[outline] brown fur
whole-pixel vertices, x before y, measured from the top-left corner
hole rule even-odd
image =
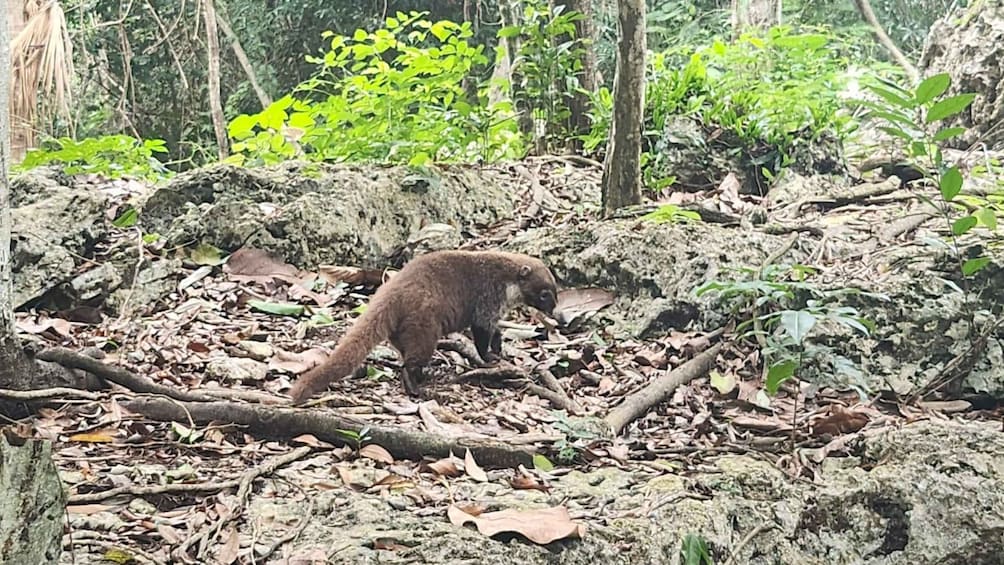
[[[333,379],[346,376],[361,365],[373,347],[387,339],[399,352],[403,360],[402,383],[408,394],[418,395],[417,381],[421,378],[422,369],[432,357],[439,339],[449,333],[471,328],[479,355],[487,362],[493,362],[501,350],[501,336],[496,324],[510,307],[522,302],[550,315],[555,307],[557,290],[554,276],[543,262],[527,255],[490,251],[440,251],[418,256],[376,291],[364,313],[342,338],[329,358],[297,379],[288,393],[298,404],[326,387]]]

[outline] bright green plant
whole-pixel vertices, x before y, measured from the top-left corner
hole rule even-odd
[[[697,221],[701,220],[700,214],[692,210],[687,210],[672,204],[666,204],[647,214],[641,217],[642,220],[649,221],[656,223],[673,223]]]
[[[866,101],[860,102],[871,110],[870,115],[886,124],[881,129],[902,142],[906,152],[929,185],[939,188],[933,197],[921,194],[921,198],[933,207],[945,221],[950,249],[965,282],[988,264],[990,259],[982,254],[972,257],[967,256],[960,244],[960,238],[981,225],[992,231],[997,229],[997,205],[987,199],[964,194],[964,178],[957,164],[946,161],[941,147],[946,141],[966,133],[963,127],[935,127],[967,109],[975,98],[975,94],[967,93],[945,96],[951,84],[951,78],[946,72],[926,78],[912,91],[886,81],[868,85],[869,90],[881,98],[880,102]]]
[[[705,48],[680,47],[654,54],[649,64],[645,109],[646,185],[656,189],[666,186],[665,177],[671,173],[663,156],[673,141],[667,126],[676,115],[695,118],[707,129],[720,130],[717,143],[724,143],[743,156],[747,164],[768,177],[790,164],[793,152],[800,146],[814,141],[827,132],[842,137],[854,126],[849,115],[841,111],[840,93],[849,81],[849,64],[841,39],[821,31],[796,32],[790,27],[783,26],[745,34],[734,42],[715,41]],[[587,137],[586,147],[594,147],[608,135],[612,100],[594,97],[593,130]]]
[[[744,320],[736,328],[743,337],[756,339],[764,357],[767,371],[764,387],[768,394],[773,395],[785,381],[795,377],[806,359],[818,353],[833,355],[827,350],[816,347],[809,338],[813,329],[826,320],[868,336],[872,323],[861,316],[853,307],[839,305],[838,299],[845,294],[864,294],[856,289],[823,290],[807,280],[816,270],[802,265],[769,265],[759,271],[745,268],[738,270],[746,276],[737,280],[709,281],[694,291],[697,297],[709,292],[717,292],[723,300],[732,304],[734,314]]]
[[[682,541],[680,558],[683,565],[714,565],[714,561],[704,538],[696,534],[688,533]]]
[[[525,102],[535,120],[545,124],[543,139],[538,139],[538,146],[545,151],[553,150],[565,142],[569,135],[570,102],[580,87],[577,76],[582,67],[581,62],[585,46],[583,40],[576,38],[575,23],[584,17],[580,12],[565,11],[563,5],[552,8],[545,2],[532,0],[524,3],[523,17],[520,25],[505,27],[499,31],[498,38],[520,36],[520,48],[513,64],[516,71],[512,75],[521,83],[514,85],[513,91],[519,102]]]
[[[235,141],[233,162],[264,165],[300,156],[322,161],[376,161],[424,165],[431,161],[446,161],[478,157],[487,160],[516,156],[520,151],[517,129],[505,104],[487,105],[482,92],[472,99],[463,84],[475,70],[488,63],[481,47],[467,43],[472,34],[470,23],[457,24],[447,21],[429,22],[419,12],[399,13],[386,19],[385,27],[372,32],[359,29],[350,37],[327,32],[331,46],[322,56],[308,59],[319,67],[314,76],[258,114],[237,116],[229,125],[229,134]]]
[[[79,141],[66,137],[43,140],[39,148],[29,150],[21,163],[12,167],[15,172],[25,171],[45,165],[58,165],[67,174],[91,173],[111,179],[131,177],[156,180],[168,177],[171,173],[154,157],[154,153],[167,153],[164,140],[141,140],[125,135],[111,135],[97,138],[86,138]]]

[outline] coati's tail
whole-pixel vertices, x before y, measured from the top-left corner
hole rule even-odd
[[[386,304],[381,304],[382,307],[368,309],[350,328],[338,343],[334,351],[324,362],[303,374],[293,384],[289,392],[295,404],[299,404],[326,387],[333,380],[350,374],[363,363],[372,348],[388,337],[391,325],[390,308],[385,308]]]

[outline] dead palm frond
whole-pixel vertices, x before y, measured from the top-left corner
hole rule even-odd
[[[73,74],[72,47],[67,30],[65,14],[56,0],[27,0],[25,4],[26,25],[11,41],[10,48],[12,63],[10,109],[12,128],[26,136],[29,146],[34,144],[34,131],[32,127],[38,114],[38,95],[43,95],[48,106],[68,117],[72,94],[71,85]]]

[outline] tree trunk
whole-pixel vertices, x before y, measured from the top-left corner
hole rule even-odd
[[[641,203],[642,194],[641,169],[640,164],[644,105],[646,36],[645,26],[646,12],[645,0],[618,0],[618,43],[613,97],[614,101],[613,116],[602,181],[602,196],[604,213],[609,214],[622,207]]]
[[[31,439],[19,447],[8,444],[8,434],[0,434],[0,505],[0,563],[55,563],[59,561],[62,545],[62,521],[65,504],[65,494],[51,458],[51,444]],[[14,331],[12,277],[10,256],[11,226],[9,183],[7,175],[10,155],[10,125],[9,121],[11,66],[9,46],[7,12],[0,13],[0,69],[4,69],[0,79],[0,388],[27,364],[18,345]]]
[[[919,79],[919,73],[917,69],[895,44],[887,34],[877,18],[870,4],[869,0],[853,0],[853,3],[861,16],[872,29],[875,36],[878,41],[890,54],[893,58],[904,70],[912,82],[917,82]]]
[[[518,36],[510,35],[502,40],[508,57],[510,73],[509,75],[510,93],[513,105],[517,113],[517,121],[520,132],[526,139],[533,139],[534,129],[534,120],[530,106],[523,87],[523,78],[519,68],[518,58],[521,45]],[[522,23],[522,9],[520,0],[502,0],[499,4],[499,11],[503,27],[518,26]]]
[[[208,80],[210,111],[218,147],[218,154],[221,161],[229,156],[229,147],[227,133],[227,127],[221,100],[220,69],[220,50],[217,26],[217,18],[213,0],[204,0],[204,14],[206,30],[208,61]]]
[[[779,24],[783,5],[781,0],[732,0],[732,18],[733,38],[737,38],[742,32],[749,28],[767,28]]]
[[[22,445],[12,445],[5,434],[0,436],[0,492],[5,493],[0,499],[0,563],[11,564],[31,564],[58,563],[62,548],[63,519],[66,496],[51,456],[51,443],[40,440],[21,440]]]
[[[31,138],[31,124],[24,124],[20,123],[10,124],[8,118],[3,119],[7,124],[7,132],[3,135],[10,140],[11,148],[7,155],[11,158],[12,162],[17,162],[23,159],[29,146]],[[8,19],[3,30],[9,34],[5,37],[8,44],[7,49],[9,49],[9,42],[20,33],[26,24],[25,5],[24,0],[7,0],[6,15]],[[11,69],[10,58],[8,53],[8,62],[4,70],[5,75],[10,75]],[[4,80],[6,82],[8,91],[10,87],[9,82],[11,77],[7,76]]]
[[[597,61],[594,48],[595,38],[595,26],[591,4],[591,0],[569,0],[565,5],[567,10],[576,11],[585,17],[575,22],[576,36],[582,43],[583,50],[581,60],[581,69],[577,75],[580,91],[572,93],[569,109],[570,110],[569,129],[573,136],[582,136],[589,133],[591,126],[589,117],[590,103],[588,93],[597,90]],[[582,140],[571,136],[568,141],[569,149],[576,153],[582,149]]]

